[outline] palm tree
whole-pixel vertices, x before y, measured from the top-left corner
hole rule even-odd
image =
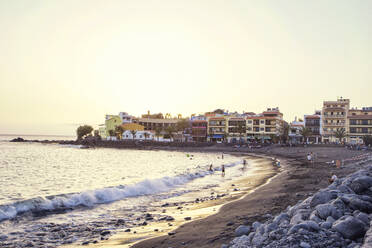
[[[149,135],[145,130],[144,135],[146,141]]]
[[[212,138],[214,133],[212,129],[210,129],[209,134],[209,138],[211,143],[212,142]]]
[[[304,142],[308,141],[307,140],[307,136],[308,137],[310,136],[312,132],[310,128],[306,127],[302,127],[302,130],[301,128],[300,133],[303,137]]]
[[[155,130],[155,137],[156,135],[158,142],[159,140],[159,138],[162,131],[162,128],[160,127],[156,127]]]
[[[114,130],[111,129],[109,130],[108,131],[110,137],[114,136],[115,133]]]
[[[239,143],[241,143],[242,135],[244,133],[246,133],[246,127],[244,126],[240,123],[239,122],[237,130],[239,134]]]
[[[135,136],[137,132],[136,130],[132,130],[130,131],[133,137],[133,141],[135,138]]]
[[[172,141],[173,135],[173,134],[175,130],[172,126],[168,126],[165,131],[166,131],[166,132],[169,136]]]
[[[281,131],[281,133],[280,137],[283,143],[286,143],[288,139],[289,130],[289,126],[288,123],[284,122],[283,127]]]
[[[346,132],[344,128],[338,128],[334,133],[334,134],[336,137],[337,138],[338,138],[340,143],[342,143],[345,136],[346,136]]]
[[[124,131],[123,127],[120,125],[115,127],[115,132],[117,139],[121,140],[122,138],[122,134]]]
[[[229,136],[229,133],[228,132],[224,132],[223,138],[224,136],[224,141],[226,144]]]

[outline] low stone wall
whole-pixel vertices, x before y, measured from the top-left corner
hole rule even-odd
[[[371,226],[372,216],[372,165],[371,163],[365,168],[342,179],[338,179],[325,189],[319,191],[313,195],[293,206],[289,206],[285,211],[275,217],[271,217],[264,223],[255,222],[250,226],[241,226],[236,229],[236,237],[229,245],[223,245],[223,247],[243,248],[248,247],[300,247],[304,248],[317,247],[345,247],[349,248],[364,247],[372,247],[372,230]]]

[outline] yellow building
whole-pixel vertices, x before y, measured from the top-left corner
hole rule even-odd
[[[338,129],[344,129],[348,134],[348,127],[347,118],[349,110],[350,104],[350,100],[348,99],[339,98],[337,101],[324,101],[322,111],[322,138],[323,142],[337,142],[337,139],[334,134]]]
[[[113,132],[114,134],[113,136],[115,136],[115,130],[118,125],[119,127],[122,123],[122,121],[120,117],[121,116],[115,115],[109,115],[111,116],[106,116],[105,124],[106,130],[106,137],[111,136],[110,133],[111,132]],[[111,130],[113,131],[110,131]]]

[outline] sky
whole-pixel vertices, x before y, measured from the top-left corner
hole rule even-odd
[[[78,124],[90,124],[95,126],[104,122],[104,114],[115,114],[122,111],[138,116],[149,111],[153,113],[161,112],[188,116],[220,108],[232,111],[262,112],[268,107],[279,107],[287,122],[321,108],[323,100],[334,100],[341,96],[351,99],[352,107],[372,106],[372,1],[362,0],[262,0],[258,1],[242,0],[119,0],[67,0],[63,1],[51,0],[0,0],[0,133],[73,135]]]

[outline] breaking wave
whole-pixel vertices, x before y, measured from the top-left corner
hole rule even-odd
[[[84,192],[43,197],[39,197],[4,205],[0,205],[0,221],[11,219],[21,214],[29,212],[49,212],[66,210],[78,207],[92,207],[98,204],[104,204],[124,199],[129,197],[133,197],[157,194],[169,191],[174,188],[185,184],[195,179],[207,176],[211,174],[215,171],[219,171],[221,168],[216,168],[213,172],[209,171],[204,167],[202,170],[199,166],[199,170],[195,172],[181,174],[173,177],[166,177],[155,179],[147,179],[132,185],[121,185],[114,187],[109,187],[100,189],[84,191]],[[228,164],[225,164],[225,167],[232,167],[242,163],[240,161]]]

